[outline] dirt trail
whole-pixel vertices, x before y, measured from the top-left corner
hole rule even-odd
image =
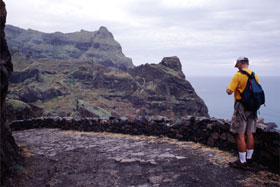
[[[30,130],[12,132],[17,142],[24,150],[26,157],[26,168],[21,168],[22,172],[21,176],[16,182],[18,186],[60,186],[64,187],[77,186],[121,186],[137,186],[141,187],[156,186],[176,187],[185,186],[268,186],[279,186],[279,176],[265,171],[254,172],[235,169],[229,167],[228,162],[236,159],[229,153],[225,152],[198,144],[190,142],[180,142],[172,139],[141,136],[133,136],[117,134],[103,133],[89,133],[74,131],[64,131],[57,129],[34,129]]]

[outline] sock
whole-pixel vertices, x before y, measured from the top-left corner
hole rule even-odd
[[[246,152],[239,152],[239,158],[241,163],[245,163],[246,161]]]
[[[252,157],[254,149],[247,149],[247,159],[252,159]]]

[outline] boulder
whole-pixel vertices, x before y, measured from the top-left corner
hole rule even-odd
[[[9,79],[10,83],[21,83],[25,81],[27,79],[33,78],[37,81],[41,82],[42,80],[42,78],[40,76],[40,71],[37,69],[29,69],[24,71],[18,72],[13,72],[10,77]]]

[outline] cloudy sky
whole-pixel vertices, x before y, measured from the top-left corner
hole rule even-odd
[[[98,30],[100,26],[106,26],[113,34],[115,38],[121,45],[126,56],[131,57],[135,65],[160,62],[163,57],[170,56],[179,56],[186,76],[203,75],[207,76],[224,75],[231,75],[237,70],[233,68],[236,59],[240,56],[247,56],[250,61],[250,67],[260,75],[280,75],[280,0],[161,0],[4,0],[8,12],[7,23],[16,26],[26,29],[30,28],[45,32],[61,31],[66,33],[79,31],[82,29],[90,31]]]

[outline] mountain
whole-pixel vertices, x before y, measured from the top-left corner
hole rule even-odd
[[[11,25],[7,25],[5,29],[6,37],[8,44],[11,53],[18,52],[28,57],[31,57],[35,59],[43,59],[41,58],[57,60],[58,59],[76,59],[91,60],[99,64],[104,65],[108,67],[113,67],[121,69],[126,69],[134,67],[130,58],[124,56],[122,49],[119,43],[115,41],[113,36],[106,27],[102,26],[100,28],[98,31],[92,32],[82,30],[79,32],[69,33],[65,34],[60,32],[50,33],[45,33],[30,29],[26,30]]]
[[[40,56],[28,55],[25,47],[34,41],[37,35],[30,37],[25,44],[24,40],[19,39],[24,32],[29,33],[34,32],[41,36],[45,35],[45,41],[49,41],[53,38],[52,34],[42,34],[41,32],[29,30],[28,32],[10,25],[9,28],[14,28],[14,39],[10,31],[8,44],[12,50],[12,57],[15,70],[10,78],[10,91],[8,103],[8,108],[11,114],[18,113],[18,117],[12,114],[12,119],[26,118],[40,116],[53,116],[94,117],[125,116],[129,118],[134,118],[140,115],[161,115],[174,118],[179,118],[185,116],[209,116],[207,107],[203,101],[196,93],[190,83],[186,80],[182,70],[182,66],[178,57],[164,57],[160,63],[142,65],[135,67],[133,65],[120,68],[114,59],[120,54],[120,50],[113,51],[102,49],[103,57],[117,64],[105,63],[99,62],[90,58],[74,58],[69,56],[64,58],[55,58],[49,54],[49,48],[41,50]],[[113,36],[105,27],[101,27],[98,32],[90,32],[90,35],[84,35],[83,41],[90,41],[91,34],[100,39],[98,43],[108,43],[112,40]],[[87,56],[88,53],[95,54],[100,53],[100,46],[98,49],[91,46],[89,49],[85,49],[83,56]],[[68,34],[64,34],[65,38],[58,40],[68,44],[75,40],[71,37],[67,38]],[[69,35],[79,35],[85,31],[79,33]],[[13,112],[13,110],[21,111],[25,112]],[[21,47],[14,49],[16,45]],[[44,56],[48,56],[48,58],[40,58]],[[93,41],[90,45],[98,42]],[[121,56],[125,59],[125,55]]]

